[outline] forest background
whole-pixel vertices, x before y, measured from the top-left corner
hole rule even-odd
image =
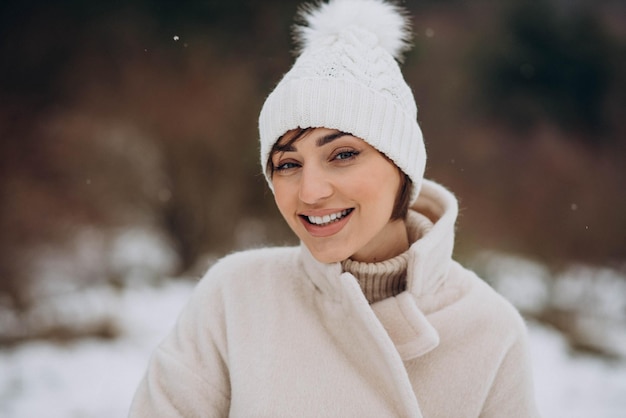
[[[299,2],[228,0],[8,1],[0,2],[0,309],[20,312],[19,319],[43,301],[69,289],[109,284],[119,288],[138,277],[157,282],[166,277],[199,277],[213,259],[234,250],[269,244],[292,244],[296,242],[276,209],[258,162],[257,117],[265,97],[293,62],[290,28]],[[418,103],[418,118],[425,136],[428,155],[426,176],[448,186],[460,200],[456,256],[469,262],[487,250],[519,255],[545,264],[552,273],[577,263],[626,272],[626,4],[617,0],[439,0],[401,1],[411,12],[415,43],[402,68]],[[166,250],[149,266],[137,255],[135,264],[118,262],[134,250],[118,245],[129,232],[161,244]],[[73,331],[63,328],[41,330],[31,324],[16,331],[0,333],[0,345]],[[105,336],[112,331],[99,327],[88,332]]]

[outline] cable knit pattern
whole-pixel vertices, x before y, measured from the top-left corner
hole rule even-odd
[[[342,80],[363,85],[375,91],[381,96],[398,103],[407,116],[413,118],[417,117],[417,108],[411,90],[404,81],[399,67],[395,60],[383,48],[377,48],[377,39],[375,35],[358,27],[350,27],[329,40],[327,45],[319,45],[314,48],[307,49],[295,63],[292,69],[283,77],[283,82],[287,83],[291,81],[310,78],[324,78],[334,80]]]

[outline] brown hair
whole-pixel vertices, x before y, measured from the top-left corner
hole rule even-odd
[[[407,175],[400,170],[401,175],[403,176],[400,187],[397,194],[392,213],[390,220],[404,219],[408,212],[410,204],[411,192],[413,182],[411,180],[408,175]]]
[[[396,198],[390,220],[395,220],[404,219],[407,215],[410,203],[412,182],[408,175],[407,175],[398,168],[399,173],[402,177],[400,186]],[[273,176],[275,168],[272,162],[272,158],[275,153],[285,151],[291,147],[294,143],[314,128],[298,128],[288,132],[293,132],[293,134],[286,143],[280,145],[280,142],[287,133],[278,138],[278,139],[274,144],[269,154],[269,157],[265,168],[270,180]],[[386,158],[393,164],[393,161],[385,155],[380,153]]]

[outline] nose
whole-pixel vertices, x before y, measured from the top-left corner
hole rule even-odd
[[[320,202],[333,195],[333,187],[331,181],[323,171],[323,170],[310,165],[303,167],[301,174],[299,192],[299,199],[304,203],[312,205]]]

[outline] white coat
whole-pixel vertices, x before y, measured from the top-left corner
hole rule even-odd
[[[305,247],[274,248],[246,251],[225,257],[210,269],[198,285],[172,332],[156,350],[133,401],[129,417],[440,417],[460,418],[467,417],[528,418],[538,416],[534,402],[525,324],[515,309],[473,273],[451,260],[457,207],[455,198],[441,186],[427,180],[413,209],[429,217],[435,225],[410,247],[406,292],[369,305],[353,275],[342,272],[340,263],[323,264],[315,260]],[[407,221],[408,228],[416,228],[415,215],[410,211]]]

